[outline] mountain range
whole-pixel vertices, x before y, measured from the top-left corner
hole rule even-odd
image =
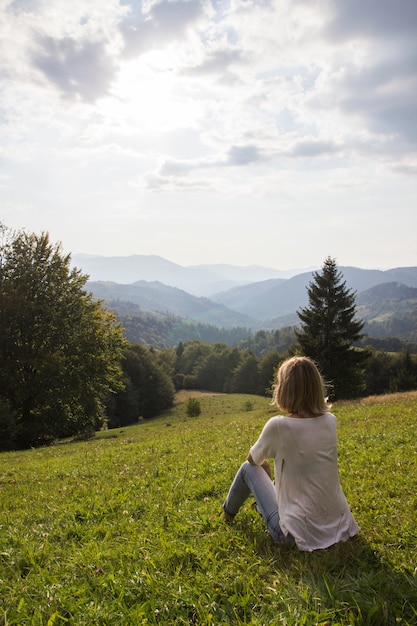
[[[137,255],[109,257],[83,254],[73,254],[72,259],[72,265],[80,269],[89,276],[91,281],[108,281],[124,284],[133,283],[140,280],[150,282],[158,281],[168,286],[179,288],[193,295],[210,297],[212,294],[238,286],[270,279],[285,279],[306,270],[288,270],[282,271],[271,268],[256,265],[244,266],[238,266],[223,264],[182,266],[156,255]]]
[[[96,297],[104,299],[115,311],[132,314],[151,312],[179,317],[226,328],[243,327],[254,329],[273,329],[298,323],[296,311],[308,303],[307,287],[313,278],[313,271],[301,271],[285,278],[285,272],[259,266],[242,267],[227,265],[213,265],[182,267],[157,256],[105,257],[75,255],[72,259],[72,264],[91,276],[86,286]],[[417,267],[403,267],[384,270],[372,270],[340,265],[339,269],[348,288],[356,292],[357,317],[369,322],[381,322],[393,317],[410,314],[417,311]],[[190,291],[183,289],[188,284]]]
[[[213,300],[237,311],[264,321],[292,317],[294,324],[297,319],[295,315],[296,310],[308,303],[307,287],[313,279],[313,272],[305,272],[286,280],[270,280],[259,283],[237,287],[213,296]],[[417,267],[409,268],[398,268],[386,270],[371,270],[342,266],[338,268],[342,275],[347,287],[358,294],[362,293],[378,285],[401,284],[416,290],[415,297],[417,296]],[[374,292],[377,299],[382,300],[384,290],[382,286],[380,291]]]

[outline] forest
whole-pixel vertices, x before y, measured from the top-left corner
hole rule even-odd
[[[274,372],[282,361],[290,355],[297,353],[297,347],[294,343],[291,348],[281,353],[274,349],[269,350],[259,358],[249,349],[232,348],[223,343],[210,344],[195,340],[184,343],[180,342],[176,348],[170,348],[157,351],[136,345],[129,348],[142,356],[138,359],[137,366],[141,368],[141,374],[135,375],[130,359],[123,360],[122,365],[126,383],[125,389],[112,396],[108,403],[106,418],[107,426],[111,428],[134,423],[138,420],[156,416],[163,409],[171,406],[176,391],[183,389],[201,389],[214,392],[271,395],[274,382]],[[359,395],[361,397],[417,389],[417,359],[406,350],[395,352],[387,352],[368,347],[363,389]],[[152,388],[148,383],[152,379]]]

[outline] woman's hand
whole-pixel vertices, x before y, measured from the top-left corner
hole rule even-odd
[[[272,480],[272,475],[270,465],[268,461],[266,459],[261,465],[261,466],[265,471],[271,480]]]
[[[266,459],[261,465],[261,466],[265,471],[271,480],[272,480],[272,474],[269,462]],[[254,462],[250,452],[249,453],[247,459],[252,465],[256,465],[256,463]]]

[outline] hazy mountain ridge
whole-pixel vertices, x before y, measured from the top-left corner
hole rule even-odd
[[[286,316],[293,316],[296,311],[308,303],[307,287],[313,279],[313,272],[306,272],[285,280],[279,279],[264,281],[260,284],[247,285],[220,293],[212,297],[213,300],[239,312],[263,321],[272,320]],[[339,269],[347,286],[358,294],[380,284],[395,282],[401,283],[408,287],[417,287],[417,267],[411,268],[398,268],[387,270],[368,270],[346,266]]]
[[[158,281],[149,282],[141,281],[126,285],[111,282],[98,281],[94,282],[88,281],[86,287],[98,298],[113,302],[111,307],[117,310],[117,300],[122,302],[120,309],[125,313],[127,301],[139,306],[138,313],[151,311],[197,321],[203,323],[227,328],[240,327],[252,327],[256,324],[256,320],[203,297],[196,297],[178,288],[168,286]]]
[[[291,270],[281,271],[256,265],[252,265],[244,267],[225,264],[182,266],[155,255],[139,255],[108,257],[79,254],[73,254],[71,260],[71,265],[80,269],[83,273],[87,274],[91,282],[108,281],[121,284],[130,284],[142,280],[149,282],[159,281],[166,285],[179,288],[197,296],[210,296],[214,293],[227,290],[235,286],[257,282],[273,278],[286,278],[300,272],[297,270]]]
[[[408,286],[402,283],[393,281],[394,282],[381,283],[357,295],[356,300],[357,306],[362,306],[373,302],[377,299],[382,300],[402,300],[415,299],[417,296],[417,288]]]
[[[254,265],[244,267],[225,264],[182,266],[156,255],[139,255],[107,257],[95,255],[76,254],[72,255],[71,264],[89,276],[91,282],[110,282],[127,285],[141,281],[152,282],[156,281],[168,286],[180,289],[194,296],[207,297],[211,300],[248,316],[263,319],[270,319],[293,313],[302,302],[306,302],[306,287],[312,278],[314,267],[308,270],[280,270]],[[417,287],[416,267],[407,267],[384,270],[370,270],[347,266],[340,268],[349,287],[359,293],[380,283],[399,282],[411,287]]]
[[[359,294],[356,299],[357,311],[358,317],[366,321],[375,321],[384,322],[393,317],[401,317],[417,311],[417,288],[413,287],[409,287],[401,283],[394,282],[377,285]]]
[[[313,272],[306,272],[287,279],[271,279],[233,288],[216,295],[211,299],[195,296],[176,287],[171,287],[158,281],[148,282],[142,279],[132,284],[121,284],[108,281],[89,281],[86,286],[97,297],[112,303],[112,309],[126,313],[126,305],[129,301],[138,307],[138,313],[155,311],[161,314],[172,315],[223,328],[277,329],[299,323],[296,311],[308,303],[307,288],[313,277]],[[348,288],[357,292],[356,298],[358,317],[367,321],[385,321],[396,316],[406,316],[417,310],[417,267],[399,268],[384,271],[345,267],[339,267]]]

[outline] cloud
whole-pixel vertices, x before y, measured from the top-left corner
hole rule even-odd
[[[415,35],[417,22],[417,3],[413,0],[406,0],[396,3],[389,0],[348,0],[294,0],[298,6],[320,16],[317,27],[305,42],[305,47],[315,44],[315,53],[309,55],[317,70],[314,82],[290,109],[299,121],[314,123],[320,135],[332,133],[340,141],[347,141],[351,148],[359,137],[367,137],[369,143],[377,141],[383,151],[390,152],[398,141],[406,151],[414,150],[417,137],[417,99],[417,39]],[[302,72],[309,67],[309,63],[301,61]],[[319,115],[320,119],[313,121],[313,114]]]
[[[236,166],[242,166],[250,164],[261,160],[261,156],[259,150],[256,146],[252,145],[246,145],[244,146],[232,146],[228,152],[228,160],[226,164]]]
[[[173,177],[184,176],[188,174],[193,170],[203,166],[202,162],[194,161],[195,162],[182,160],[168,159],[161,166],[158,173],[160,177],[164,178],[167,177]]]
[[[313,109],[321,112],[323,119],[319,125],[324,125],[327,116],[331,117],[335,112],[340,111],[345,136],[364,133],[384,141],[388,150],[392,149],[392,142],[398,139],[402,142],[403,148],[414,150],[417,139],[417,126],[415,122],[417,118],[417,50],[404,60],[401,55],[378,59],[373,62],[352,62],[341,69],[336,66],[320,77],[317,87],[307,100]]]
[[[136,10],[132,10],[128,16],[122,20],[119,27],[124,41],[124,56],[129,57],[134,57],[161,45],[165,47],[172,41],[181,41],[189,28],[195,24],[204,15],[206,2],[202,1],[171,0],[164,0],[151,3],[148,10],[143,10],[141,14]],[[128,6],[134,7],[133,3],[129,1]]]
[[[217,158],[209,157],[198,158],[193,160],[179,160],[169,159],[165,161],[159,170],[159,174],[163,176],[181,176],[186,175],[195,170],[200,169],[234,167],[241,167],[263,160],[263,158],[258,148],[253,145],[247,145],[243,146],[233,146],[223,155],[218,156]]]
[[[406,162],[406,161],[402,163],[396,164],[392,168],[394,172],[398,172],[398,173],[407,175],[408,176],[413,176],[415,179],[417,176],[417,160],[414,162]]]
[[[159,190],[169,188],[183,189],[188,188],[210,189],[214,183],[214,176],[219,176],[221,172],[227,169],[244,167],[263,160],[263,156],[257,147],[253,145],[233,146],[227,151],[214,157],[203,157],[191,159],[178,159],[166,158],[155,172],[149,172],[142,177],[142,182],[148,189]],[[209,178],[204,174],[208,169],[213,172]],[[198,178],[198,174],[202,174],[204,178]]]
[[[379,133],[400,135],[408,141],[417,142],[417,102],[416,98],[417,88],[417,51],[415,52],[412,64],[403,62],[399,60],[388,60],[378,63],[371,68],[367,68],[348,78],[345,83],[346,92],[342,100],[342,105],[345,110],[365,117],[370,128]]]
[[[328,4],[333,14],[325,33],[334,40],[367,37],[390,38],[394,37],[402,39],[407,36],[415,38],[417,21],[417,3],[413,0],[401,0],[397,2],[390,0],[349,0],[334,0]]]
[[[197,75],[222,74],[232,65],[247,63],[245,62],[242,51],[235,49],[224,49],[222,50],[218,50],[208,53],[205,59],[201,63],[183,71],[183,73],[190,76]]]
[[[16,11],[25,11],[29,12],[37,10],[39,7],[39,0],[12,0],[8,3],[12,9]]]
[[[103,42],[78,42],[68,37],[61,39],[44,36],[39,39],[40,50],[33,57],[33,65],[40,70],[48,80],[56,86],[64,97],[72,99],[78,98],[87,102],[93,102],[102,96],[108,94],[111,83],[115,75],[115,67],[113,61],[107,53]]]
[[[333,142],[316,140],[305,140],[296,142],[290,154],[297,157],[314,157],[321,156],[334,155],[337,151],[337,147]]]
[[[162,0],[161,2],[157,2],[152,5],[150,11],[150,15],[156,26],[163,31],[165,35],[169,35],[177,37],[181,33],[191,24],[195,22],[202,14],[205,2],[200,1],[178,0],[174,1],[166,0]]]

